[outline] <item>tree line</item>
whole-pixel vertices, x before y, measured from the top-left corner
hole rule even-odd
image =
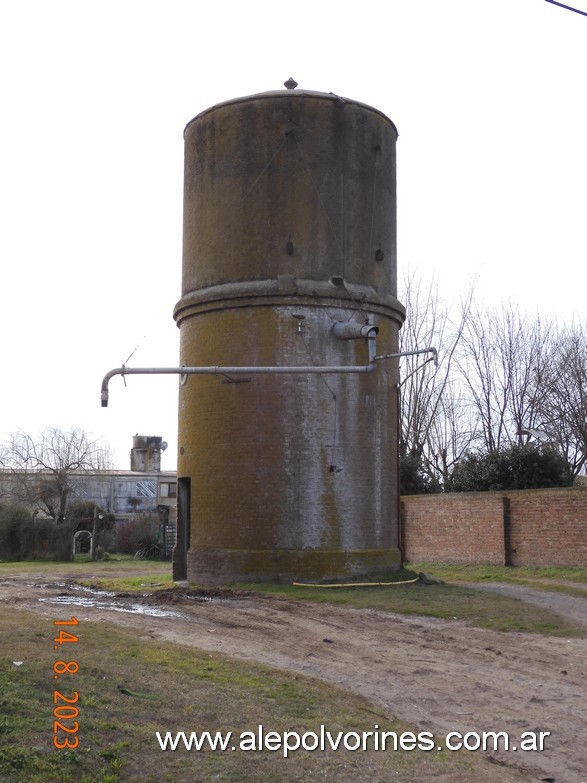
[[[420,357],[405,357],[400,364],[400,455],[403,493],[516,488],[569,485],[584,471],[587,461],[587,356],[586,323],[562,323],[540,315],[523,313],[511,302],[492,310],[477,304],[472,287],[456,306],[444,302],[435,283],[425,284],[413,274],[406,279],[400,298],[407,310],[406,322],[400,332],[400,351],[413,351],[433,346],[438,349],[438,369],[429,361],[423,363]]]

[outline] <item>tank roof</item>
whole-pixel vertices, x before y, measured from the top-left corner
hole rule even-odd
[[[206,115],[220,108],[232,105],[266,99],[284,98],[293,99],[305,98],[335,101],[342,105],[347,104],[351,104],[362,108],[379,115],[394,128],[397,135],[397,128],[394,122],[382,111],[364,102],[338,95],[332,92],[328,93],[317,91],[302,89],[279,89],[238,97],[226,100],[213,105],[204,110],[191,119],[186,125],[184,129],[184,136],[188,127],[194,122]]]

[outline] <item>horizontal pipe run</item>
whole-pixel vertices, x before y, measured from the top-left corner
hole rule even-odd
[[[332,374],[355,373],[372,373],[375,369],[374,356],[369,356],[370,363],[366,365],[328,366],[214,366],[188,367],[158,367],[130,368],[122,366],[111,370],[104,376],[101,389],[101,407],[108,407],[108,385],[111,378],[117,375],[124,376],[128,375],[173,374],[179,375],[202,374],[221,375],[248,374]],[[373,341],[369,340],[370,348]]]
[[[389,359],[399,358],[407,356],[411,356],[429,353],[431,353],[436,367],[438,367],[438,354],[436,348],[431,347],[425,349],[380,355],[374,356],[373,361],[377,361]]]

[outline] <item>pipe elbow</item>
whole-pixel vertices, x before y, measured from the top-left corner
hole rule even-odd
[[[109,395],[108,385],[110,380],[114,375],[119,374],[122,368],[116,368],[116,369],[109,371],[104,377],[102,381],[101,390],[101,407],[108,407]]]
[[[360,324],[353,322],[347,322],[339,321],[334,323],[333,328],[333,333],[335,337],[342,340],[365,339],[375,339],[379,331],[378,327],[370,324]]]

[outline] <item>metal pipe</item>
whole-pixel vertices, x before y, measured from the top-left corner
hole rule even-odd
[[[423,364],[412,371],[403,381],[398,383],[396,389],[396,427],[398,439],[401,433],[401,404],[400,389],[402,384],[410,377],[424,366],[428,362],[434,360],[435,367],[438,367],[438,351],[433,347],[423,349],[375,356],[373,360],[374,361],[431,353],[433,356],[426,360]],[[400,444],[398,441],[397,462],[397,509],[398,531],[398,548],[400,552],[400,563],[403,567],[405,557],[404,542],[401,513],[400,476]]]
[[[438,367],[438,356],[437,349],[431,347],[429,348],[412,351],[394,353],[383,355],[378,355],[374,357],[375,361],[417,355],[428,353],[432,353],[434,361],[436,367]]]
[[[348,340],[364,338],[370,339],[374,339],[378,333],[379,329],[375,326],[370,324],[365,325],[354,322],[347,322],[340,321],[333,324],[333,335],[339,339]]]
[[[129,368],[124,366],[110,370],[103,378],[101,390],[101,407],[107,407],[109,396],[108,385],[111,378],[117,375],[146,374],[175,374],[179,375],[200,374],[224,375],[245,374],[331,374],[354,373],[372,373],[375,369],[373,340],[369,339],[369,361],[368,365],[326,366],[217,366],[155,368],[157,367]]]
[[[415,368],[407,375],[401,379],[401,381],[398,385],[398,389],[406,383],[409,379],[423,368],[427,364],[432,361],[434,357],[430,357]],[[438,366],[437,361],[436,361],[434,366]]]

